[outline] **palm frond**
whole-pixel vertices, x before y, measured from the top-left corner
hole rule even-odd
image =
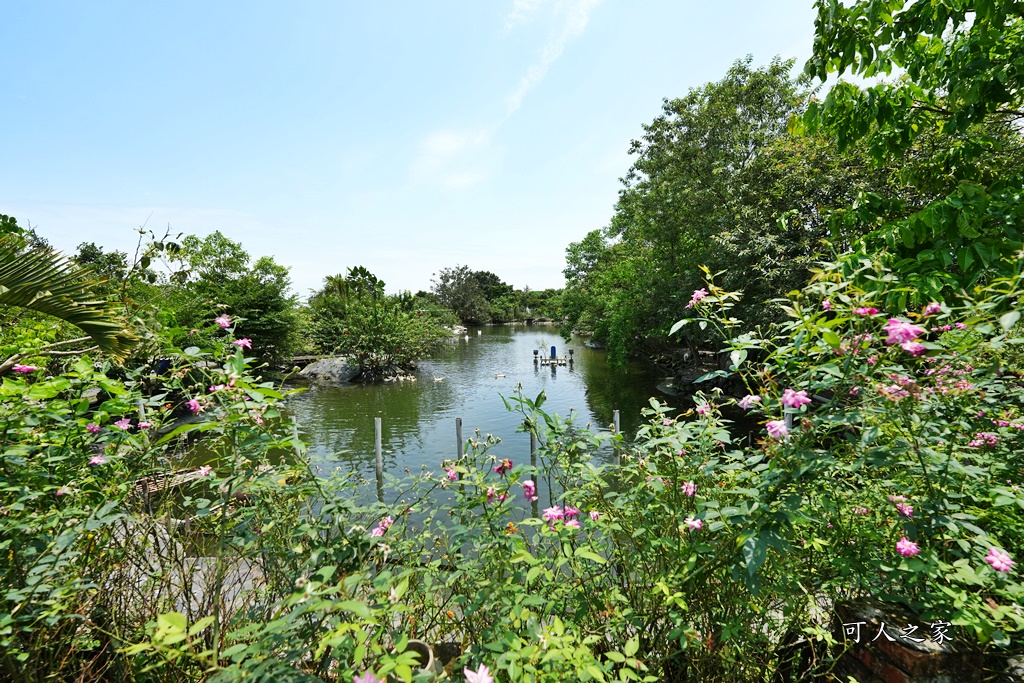
[[[0,236],[0,305],[18,306],[49,315],[77,326],[102,350],[114,359],[123,359],[137,339],[125,328],[111,304],[96,295],[87,273],[70,260],[56,252],[45,248],[24,249],[24,242],[15,235]]]

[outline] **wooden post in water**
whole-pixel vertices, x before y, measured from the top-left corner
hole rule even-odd
[[[613,434],[618,435],[620,431],[620,411],[616,408],[613,412]],[[620,466],[620,455],[617,442],[614,449],[614,462],[615,466]]]
[[[530,459],[531,465],[534,469],[534,473],[532,475],[532,480],[534,484],[534,489],[536,492],[537,476],[536,472],[537,462],[536,450],[537,446],[537,439],[535,434],[531,430],[530,437]],[[531,501],[532,514],[535,518],[539,516],[539,509],[538,500]]]
[[[382,421],[380,417],[374,418],[375,428],[375,467],[376,473],[377,495],[379,502],[383,503],[384,499],[383,484],[382,438]]]
[[[464,456],[464,446],[462,426],[462,418],[456,418],[457,453],[457,457],[460,461]]]

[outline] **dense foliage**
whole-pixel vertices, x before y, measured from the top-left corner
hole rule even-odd
[[[414,362],[432,352],[440,341],[450,334],[443,326],[452,316],[407,293],[389,297],[384,291],[385,283],[361,266],[349,269],[347,275],[326,277],[324,287],[313,295],[309,300],[310,335],[317,350],[325,353],[347,355],[357,362],[364,380],[378,379],[390,372],[399,372],[411,370]]]

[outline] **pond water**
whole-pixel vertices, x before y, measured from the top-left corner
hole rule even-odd
[[[620,427],[627,436],[633,434],[642,422],[641,409],[648,406],[651,396],[672,402],[655,389],[662,378],[655,369],[635,363],[619,371],[607,364],[605,352],[588,348],[577,338],[566,344],[553,326],[517,324],[470,329],[468,337],[441,350],[436,357],[420,362],[416,381],[332,387],[314,384],[288,400],[288,410],[299,422],[312,459],[323,470],[355,471],[372,480],[374,476],[374,417],[382,418],[384,469],[397,476],[406,468],[417,474],[422,465],[438,473],[442,460],[457,457],[455,418],[462,418],[465,439],[476,429],[503,439],[491,453],[521,463],[529,458],[529,435],[517,431],[523,415],[506,409],[501,397],[513,397],[516,385],[521,383],[525,395],[533,399],[543,390],[548,398],[543,410],[565,416],[573,407],[579,415],[578,424],[607,429],[611,425],[614,409],[620,410]],[[575,361],[571,367],[541,367],[533,363],[535,349],[548,356],[552,345],[562,357],[572,348]]]

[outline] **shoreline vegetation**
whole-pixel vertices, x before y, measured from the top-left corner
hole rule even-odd
[[[611,222],[567,248],[564,291],[516,289],[492,273],[459,266],[440,270],[429,291],[386,294],[385,284],[362,266],[331,277],[301,305],[289,289],[288,269],[226,238],[143,234],[133,257],[84,243],[70,260],[51,252],[43,235],[0,216],[0,577],[0,669],[8,680],[382,683],[386,681],[527,682],[896,680],[940,675],[963,681],[1011,680],[1024,655],[1020,560],[1024,552],[1024,331],[1020,298],[1024,273],[1024,139],[1024,23],[1014,2],[818,0],[814,55],[797,78],[791,62],[738,60],[722,79],[665,102],[662,114],[643,128]],[[474,432],[462,444],[465,455],[399,478],[393,497],[367,504],[355,476],[321,476],[280,405],[290,391],[267,379],[271,368],[299,354],[345,357],[348,372],[375,381],[410,370],[461,327],[528,317],[559,320],[563,334],[586,330],[614,363],[650,356],[675,367],[693,402],[682,408],[653,399],[636,434],[597,432],[545,410],[545,394],[504,398],[536,445],[534,463],[509,457],[495,437]],[[420,644],[441,644],[443,670],[421,670]],[[872,78],[895,71],[899,76],[814,88],[834,74]],[[201,468],[184,465],[200,446],[209,456]],[[738,414],[755,427],[735,435]]]

